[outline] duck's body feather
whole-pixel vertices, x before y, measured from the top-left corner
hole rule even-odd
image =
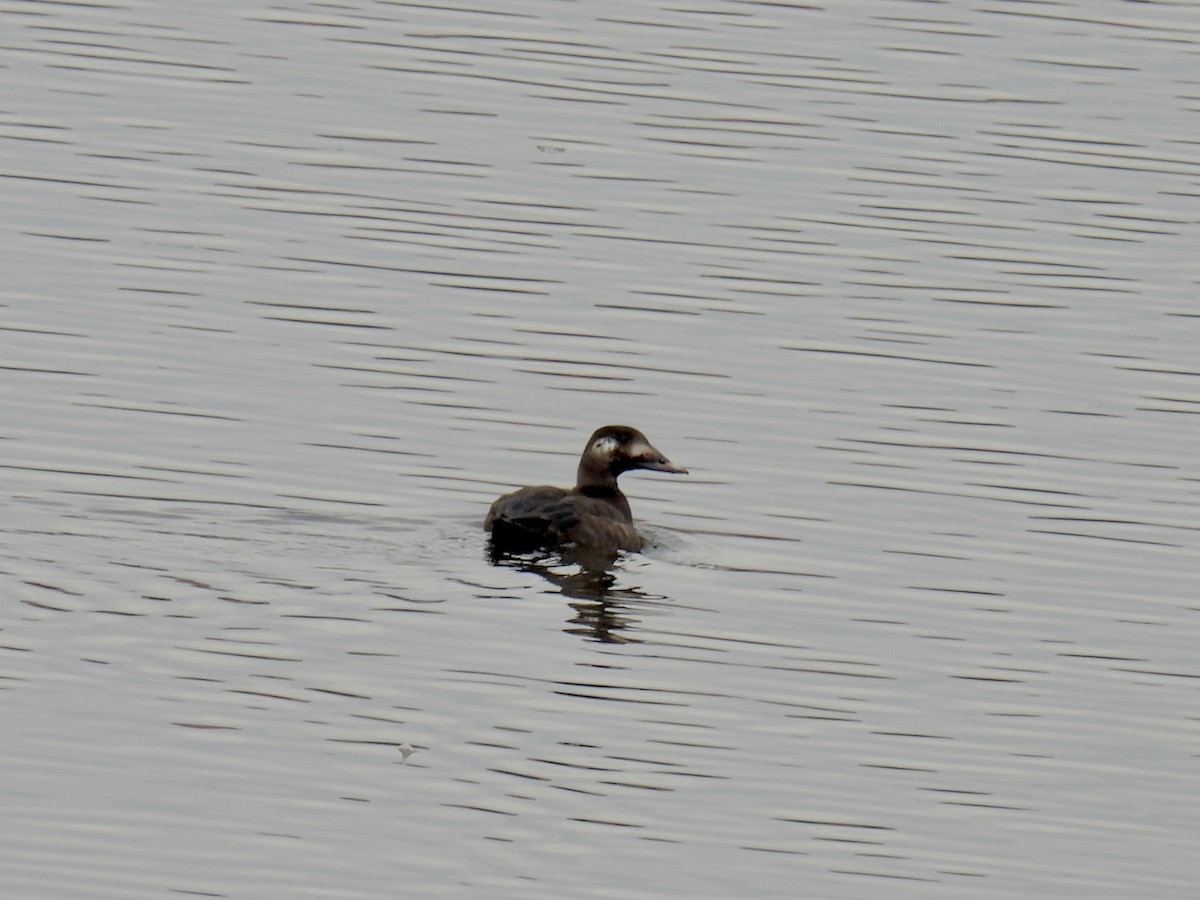
[[[492,531],[493,541],[510,549],[529,549],[572,543],[623,550],[640,550],[643,542],[632,523],[632,517],[624,515],[617,506],[609,502],[552,486],[524,487],[498,498],[492,505],[485,520],[485,528]]]

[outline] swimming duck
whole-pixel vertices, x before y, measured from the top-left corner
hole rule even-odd
[[[589,439],[580,459],[575,487],[569,490],[549,485],[524,487],[500,497],[493,502],[485,518],[484,527],[491,532],[493,550],[517,552],[572,543],[607,550],[640,550],[644,542],[634,527],[628,500],[618,487],[617,477],[625,471],[637,469],[686,474],[688,470],[674,465],[650,443],[640,431],[628,426],[610,425],[597,429]]]

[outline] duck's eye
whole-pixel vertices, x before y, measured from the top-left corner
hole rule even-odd
[[[616,438],[609,436],[598,438],[592,445],[594,451],[607,455],[613,455],[621,443]]]

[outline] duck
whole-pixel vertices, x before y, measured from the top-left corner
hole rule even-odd
[[[588,440],[579,461],[575,486],[570,489],[547,485],[524,487],[495,499],[485,517],[484,528],[490,533],[493,552],[524,552],[575,545],[611,552],[641,550],[645,542],[634,526],[629,502],[618,486],[617,478],[624,472],[637,469],[687,475],[687,469],[672,464],[638,429],[624,425],[606,425],[596,430]]]

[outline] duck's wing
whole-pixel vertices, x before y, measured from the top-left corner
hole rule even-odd
[[[532,516],[537,517],[557,501],[561,500],[569,493],[561,488],[546,485],[540,486],[524,487],[496,499],[492,504],[485,518],[484,525],[485,529],[491,530],[498,520],[516,520]]]
[[[500,497],[493,502],[484,520],[484,529],[491,531],[494,545],[517,552],[564,542],[562,532],[575,522],[560,508],[561,502],[568,492],[561,488],[550,486],[523,487]]]

